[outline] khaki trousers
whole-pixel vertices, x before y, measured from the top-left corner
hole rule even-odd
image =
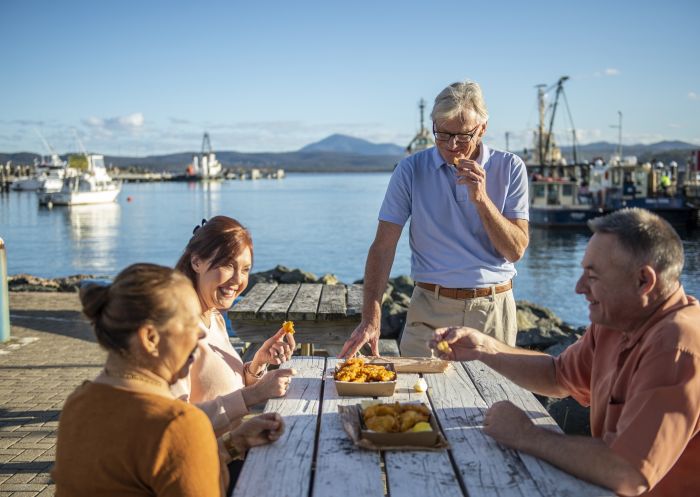
[[[515,346],[517,330],[516,306],[512,290],[484,297],[462,300],[453,299],[438,295],[434,292],[415,286],[412,295],[405,326],[400,341],[400,352],[402,356],[417,357],[431,357],[431,350],[426,343],[433,337],[433,328],[453,326],[465,326],[477,329],[510,345]]]

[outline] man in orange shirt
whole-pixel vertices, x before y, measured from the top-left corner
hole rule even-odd
[[[679,496],[700,495],[700,306],[695,298],[685,295],[679,280],[684,260],[682,242],[669,223],[643,209],[624,209],[588,222],[593,233],[582,262],[583,272],[576,286],[576,292],[584,295],[589,303],[590,326],[582,338],[558,357],[511,347],[471,328],[445,328],[436,330],[431,347],[445,340],[451,348],[439,355],[454,360],[480,360],[524,388],[549,397],[571,396],[584,405],[590,405],[592,438],[564,435],[535,426],[524,412],[509,402],[497,402],[487,411],[484,421],[484,431],[504,445],[539,457],[582,479],[610,488],[620,495],[640,495]]]

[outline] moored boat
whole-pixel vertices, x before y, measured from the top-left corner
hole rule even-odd
[[[223,168],[212,149],[208,133],[204,133],[202,144],[202,149],[201,153],[193,156],[193,161],[187,168],[185,174],[181,175],[177,175],[172,178],[175,181],[197,181],[216,180],[223,179]]]
[[[43,205],[74,205],[93,204],[114,202],[121,189],[121,184],[110,177],[105,168],[103,155],[90,154],[86,155],[87,163],[86,171],[63,179],[62,186],[59,191],[39,194],[39,203]]]

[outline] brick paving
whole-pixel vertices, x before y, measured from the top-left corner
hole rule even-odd
[[[0,345],[0,497],[19,497],[54,496],[54,488],[49,473],[54,461],[58,418],[65,398],[84,380],[94,378],[102,367],[105,355],[96,344],[88,323],[81,315],[78,297],[76,293],[56,293],[10,292],[11,341]]]

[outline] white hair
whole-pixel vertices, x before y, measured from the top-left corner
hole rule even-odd
[[[463,123],[483,124],[488,121],[488,111],[484,101],[481,89],[478,83],[467,80],[463,82],[456,82],[450,85],[440,92],[436,98],[434,104],[431,114],[431,118],[435,122],[452,119],[456,117],[460,117]]]

